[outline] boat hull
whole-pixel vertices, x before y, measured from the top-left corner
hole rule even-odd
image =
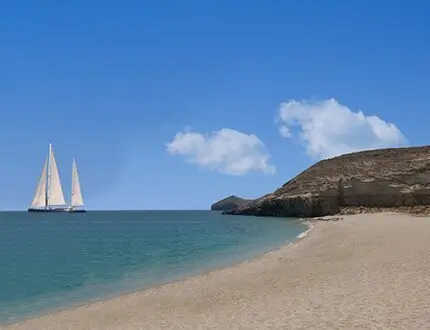
[[[48,209],[42,209],[30,208],[29,207],[28,212],[43,213],[86,213],[87,211],[82,209],[76,210],[64,208]]]
[[[66,212],[71,213],[85,213],[88,211],[81,209],[77,210],[66,210]]]
[[[67,212],[67,209],[63,208],[51,209],[45,209],[30,208],[29,207],[28,212],[48,213],[54,213],[63,212]]]

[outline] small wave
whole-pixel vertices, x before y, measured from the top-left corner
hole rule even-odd
[[[314,227],[311,223],[307,221],[305,224],[308,226],[308,229],[305,231],[301,233],[297,236],[297,239],[301,239],[305,237],[312,231]]]

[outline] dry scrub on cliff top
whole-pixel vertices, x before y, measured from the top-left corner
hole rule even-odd
[[[335,187],[340,179],[346,180],[352,178],[359,179],[364,182],[367,180],[371,181],[379,178],[408,174],[417,174],[422,173],[429,177],[430,171],[430,146],[422,147],[400,148],[394,148],[365,151],[347,154],[332,158],[320,161],[307,169],[275,191],[274,195],[289,194],[301,194],[306,193],[321,192],[330,187]],[[423,184],[430,186],[430,180],[426,180]]]

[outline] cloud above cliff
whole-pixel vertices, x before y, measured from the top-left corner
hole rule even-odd
[[[361,111],[354,112],[334,99],[330,99],[319,102],[312,102],[292,100],[281,104],[278,114],[277,121],[280,134],[286,138],[293,138],[297,136],[301,139],[308,155],[316,159],[328,158],[345,153],[363,150],[390,147],[403,146],[407,144],[407,140],[399,129],[393,123],[389,123],[376,116],[367,116]]]
[[[270,156],[264,144],[256,135],[243,133],[232,129],[224,128],[209,134],[203,134],[189,131],[177,133],[172,141],[166,145],[169,154],[183,156],[188,163],[195,164],[210,170],[231,175],[243,175],[250,172],[261,172],[268,175],[277,173],[275,167],[269,163]]]

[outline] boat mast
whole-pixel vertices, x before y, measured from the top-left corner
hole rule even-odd
[[[75,192],[74,189],[75,171],[75,158],[73,157],[72,165],[72,169],[71,186],[70,204],[69,206],[72,210],[73,208],[73,197]]]
[[[47,177],[46,191],[45,198],[45,205],[47,209],[49,205],[49,195],[48,197],[49,192],[50,180],[51,172],[50,168],[52,151],[52,145],[50,142],[49,146],[48,163],[48,167],[47,172],[48,170]]]

